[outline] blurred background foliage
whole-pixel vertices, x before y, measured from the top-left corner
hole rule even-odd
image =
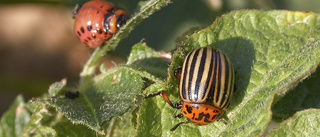
[[[0,0],[0,98],[1,102],[0,109],[0,117],[9,106],[17,94],[21,94],[26,98],[36,97],[46,93],[50,84],[63,78],[67,78],[69,85],[77,86],[79,75],[83,65],[89,57],[92,50],[87,48],[81,44],[73,33],[73,28],[72,11],[76,3],[85,3],[86,0],[77,1],[75,0]],[[192,28],[203,28],[210,25],[218,17],[227,12],[240,9],[257,9],[270,10],[274,9],[313,12],[320,13],[320,1],[316,0],[211,0],[172,0],[171,4],[157,12],[144,21],[130,33],[128,37],[121,41],[119,45],[114,52],[107,56],[103,61],[109,68],[125,61],[131,49],[132,45],[141,41],[147,42],[148,45],[159,51],[171,51],[175,49],[176,45],[175,39]],[[145,1],[133,0],[108,0],[125,10],[132,16]]]

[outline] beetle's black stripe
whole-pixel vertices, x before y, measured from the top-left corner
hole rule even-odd
[[[234,83],[234,71],[232,65],[230,61],[227,57],[225,57],[226,59],[228,69],[226,69],[227,72],[225,73],[229,74],[225,77],[227,77],[227,80],[225,82],[229,83],[225,86],[227,86],[227,91],[228,91],[226,95],[225,94],[226,99],[225,103],[223,107],[223,108],[227,109],[229,106],[233,91]]]
[[[226,64],[227,60],[226,60],[225,56],[222,56],[223,68],[222,67],[223,78],[221,80],[221,85],[223,86],[222,88],[224,89],[221,89],[223,93],[220,100],[221,100],[220,105],[223,109],[226,106],[228,99],[229,96],[226,95],[229,94],[228,89],[228,83],[227,83],[229,78],[228,77],[228,64]]]
[[[213,84],[210,84],[212,80],[212,71],[213,59],[212,61],[213,50],[208,48],[208,50],[206,47],[203,53],[203,55],[202,57],[206,60],[200,64],[200,67],[204,67],[202,68],[204,69],[202,74],[197,75],[197,77],[201,78],[201,82],[199,82],[196,84],[200,86],[200,89],[198,94],[197,94],[199,97],[200,98],[196,101],[200,103],[200,102],[203,103],[207,101],[208,97],[211,98],[207,95],[209,95],[210,89],[212,85]]]
[[[187,74],[189,73],[185,72],[187,68],[186,66],[188,65],[185,65],[189,62],[190,56],[191,55],[187,55],[186,59],[185,60],[182,68],[181,73],[182,74],[180,80],[180,85],[179,87],[180,93],[183,99],[187,99],[186,94],[186,89],[187,85],[185,84],[187,84],[185,80],[187,76]]]
[[[187,81],[189,78],[189,68],[186,66],[190,66],[189,65],[190,60],[192,60],[192,56],[193,52],[192,52],[188,54],[184,62],[182,69],[182,76],[180,82],[179,91],[180,89],[180,94],[184,94],[182,95],[182,99],[187,100],[189,100],[189,96],[188,96],[189,94],[188,93],[189,81]]]
[[[214,92],[214,96],[213,103],[215,106],[219,106],[219,104],[217,103],[219,100],[220,90],[219,91],[220,87],[220,80],[219,78],[220,72],[219,68],[220,70],[220,56],[217,54],[215,55],[216,59],[215,57],[216,66],[214,70],[215,71],[215,75],[214,76],[215,82],[211,84],[214,84],[212,88],[213,88]]]
[[[222,108],[224,108],[228,107],[228,102],[230,101],[229,97],[230,99],[230,95],[232,91],[230,89],[230,64],[229,65],[230,61],[225,57],[224,56],[225,62],[225,67],[224,72],[225,70],[225,76],[224,74],[225,78],[224,82],[225,87],[224,91],[225,91],[223,95],[223,99],[224,99],[222,104],[221,105]]]
[[[205,91],[209,94],[205,97],[207,98],[206,102],[211,105],[213,104],[214,96],[212,95],[216,94],[214,92],[216,87],[215,84],[212,83],[216,83],[217,79],[216,81],[216,76],[217,74],[215,70],[217,69],[218,63],[216,60],[217,60],[217,53],[216,55],[215,51],[212,50],[212,55],[211,62],[212,64],[211,69],[211,73],[210,73],[211,75],[210,80],[208,84],[209,85],[207,91]]]
[[[205,92],[202,97],[202,99],[208,99],[208,101],[212,102],[213,98],[212,96],[207,96],[209,95],[213,95],[212,89],[211,91],[212,84],[211,84],[213,80],[214,71],[213,70],[215,69],[212,69],[216,66],[215,64],[215,60],[214,62],[215,58],[214,55],[213,50],[210,50],[211,52],[207,58],[207,60],[210,62],[208,63],[209,67],[208,69],[209,69],[207,74],[203,74],[206,75],[207,75],[207,77],[205,83],[204,92]]]
[[[215,85],[215,94],[214,98],[215,97],[214,101],[216,102],[213,102],[219,106],[222,104],[220,104],[221,102],[221,92],[224,92],[220,90],[222,89],[221,88],[224,86],[221,86],[221,64],[222,66],[221,61],[221,57],[218,53],[217,55],[217,59],[216,62],[218,62],[217,69],[215,69],[216,71],[217,76],[216,79],[216,83],[214,83]]]
[[[221,106],[222,108],[227,109],[230,103],[231,97],[232,97],[234,80],[234,73],[233,68],[230,61],[229,61],[227,57],[225,57],[226,63],[227,63],[226,66],[226,78],[225,82],[227,82],[226,87],[227,88],[226,91],[227,91],[224,97],[225,97],[224,105],[223,103]]]
[[[207,70],[203,69],[205,68],[205,64],[208,58],[207,57],[207,49],[202,49],[200,54],[199,54],[198,58],[199,60],[200,58],[200,63],[197,68],[198,68],[198,73],[193,77],[196,77],[196,83],[192,83],[195,84],[194,99],[195,102],[199,102],[198,101],[203,99],[202,95],[206,94],[205,93],[205,82],[203,86],[202,84],[202,81],[208,79],[202,75],[205,74],[207,74]],[[199,62],[198,60],[196,61]]]
[[[219,64],[219,67],[215,70],[219,71],[217,72],[218,76],[218,82],[215,83],[215,92],[214,96],[213,105],[222,109],[226,109],[230,100],[230,95],[232,91],[230,90],[231,80],[230,76],[232,75],[231,72],[230,67],[231,65],[229,60],[224,55],[220,53],[219,56],[219,60],[218,58],[216,62],[220,63]]]
[[[189,74],[188,85],[188,95],[189,95],[188,99],[191,101],[195,102],[194,96],[195,98],[196,94],[194,93],[195,91],[195,87],[196,83],[194,79],[195,79],[198,77],[194,75],[198,73],[194,72],[197,71],[194,69],[199,67],[199,66],[195,64],[198,63],[197,57],[198,59],[199,50],[195,50],[194,54],[190,54],[194,56],[189,56],[192,57],[193,57],[191,61],[191,62],[188,63],[188,67],[191,67],[187,70],[189,70],[188,76]]]

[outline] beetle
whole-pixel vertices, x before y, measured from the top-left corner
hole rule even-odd
[[[175,116],[179,118],[184,117],[188,119],[187,121],[176,124],[171,130],[172,131],[179,127],[181,124],[185,124],[190,123],[197,125],[206,125],[220,119],[225,112],[229,106],[232,96],[234,89],[234,69],[230,61],[226,55],[219,50],[208,47],[204,48],[199,48],[192,51],[185,57],[182,67],[180,67],[174,71],[174,75],[175,75],[179,82],[179,88],[180,102],[176,104],[172,103],[165,92],[163,91],[157,93],[151,94],[145,97],[146,98],[152,97],[160,95],[171,107],[177,109],[181,109],[182,114]]]
[[[65,97],[70,99],[74,99],[79,97],[79,93],[80,95],[79,91],[74,92],[70,91],[66,91],[68,92],[65,92]]]
[[[117,32],[119,28],[125,24],[126,20],[126,12],[120,9],[116,9],[114,5],[105,1],[101,0],[92,0],[94,1],[89,1],[85,3],[85,4],[81,6],[77,5],[76,6],[73,12],[73,17],[75,20],[74,25],[74,29],[75,33],[81,42],[87,46],[91,48],[96,48],[100,46],[109,39]]]

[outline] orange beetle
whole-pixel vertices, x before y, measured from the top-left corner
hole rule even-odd
[[[105,1],[99,0],[94,0],[88,2],[81,6],[77,5],[73,12],[73,18],[75,19],[74,28],[75,33],[82,43],[91,48],[96,48],[102,45],[106,41],[111,38],[126,21],[126,12],[120,9],[116,9],[114,5]]]

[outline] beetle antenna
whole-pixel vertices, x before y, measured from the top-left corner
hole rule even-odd
[[[184,121],[186,122],[182,122],[177,124],[171,129],[170,130],[170,131],[174,131],[175,130],[182,124],[188,124],[190,122],[188,121]]]

